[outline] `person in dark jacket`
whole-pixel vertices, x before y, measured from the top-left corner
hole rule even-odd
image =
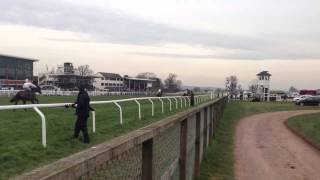
[[[80,131],[82,131],[83,137],[83,141],[84,143],[88,143],[90,142],[87,128],[87,119],[88,121],[90,111],[94,111],[94,110],[90,105],[90,98],[88,94],[85,90],[85,85],[80,85],[79,88],[79,92],[76,101],[73,105],[76,109],[75,116],[76,114],[77,118],[75,125],[74,134],[73,138],[78,138]]]
[[[191,106],[194,106],[195,105],[195,101],[193,100],[195,100],[193,91],[191,91],[190,94],[190,102]]]

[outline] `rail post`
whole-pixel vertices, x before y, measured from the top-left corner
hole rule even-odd
[[[93,133],[97,132],[96,131],[96,116],[95,111],[92,111],[92,123]]]
[[[187,107],[187,102],[186,98],[188,97],[184,96],[183,98],[184,98],[185,107]]]
[[[176,104],[176,109],[178,109],[178,101],[176,97],[174,97]]]
[[[37,107],[33,107],[33,108],[36,112],[41,118],[42,126],[42,143],[43,147],[46,147],[46,120],[44,115]]]
[[[154,116],[154,104],[152,100],[153,99],[147,99],[151,102],[152,108],[152,116]]]
[[[138,113],[139,113],[138,117],[139,115],[139,120],[141,120],[141,107],[140,102],[136,99],[133,100],[137,103],[139,111]]]
[[[169,102],[170,108],[169,107],[171,113],[172,109],[172,102],[170,98],[168,96],[167,98]]]
[[[122,126],[123,122],[122,111],[122,107],[116,102],[113,103],[119,108],[120,118],[120,123]]]
[[[160,103],[161,101],[162,109],[162,113],[164,113],[164,105],[163,101],[159,96]]]
[[[183,107],[183,97],[180,97],[181,106],[181,110]]]
[[[191,98],[188,96],[187,96],[189,108],[191,105]]]

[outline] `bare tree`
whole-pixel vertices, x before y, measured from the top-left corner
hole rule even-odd
[[[291,86],[288,91],[290,92],[288,93],[293,93],[298,92],[298,89],[292,86]]]
[[[253,84],[249,85],[249,91],[253,93],[257,93],[258,89],[258,85],[256,84]]]
[[[180,90],[181,89],[182,81],[177,79],[178,76],[176,74],[170,73],[166,79],[164,81],[165,86],[168,91],[171,92],[175,92]]]
[[[252,80],[249,85],[249,91],[254,94],[256,94],[258,91],[258,87],[259,89],[258,85],[257,80]]]
[[[237,92],[240,96],[240,100],[243,100],[243,97],[244,91],[241,84],[239,84],[238,87]]]
[[[77,70],[78,71],[80,76],[88,76],[93,74],[93,70],[90,69],[89,65],[82,65],[78,67]]]
[[[236,76],[232,75],[233,76],[226,77],[226,80],[225,85],[227,90],[230,94],[233,97],[236,93],[238,82],[238,78]]]

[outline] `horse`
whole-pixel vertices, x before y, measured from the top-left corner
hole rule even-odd
[[[32,88],[31,91],[32,92],[20,91],[9,101],[12,103],[14,102],[16,106],[20,100],[21,102],[22,100],[23,104],[26,104],[27,101],[31,101],[32,104],[35,104],[35,101],[38,105],[39,101],[36,97],[36,93],[42,94],[41,93],[41,88],[37,85],[36,84],[37,88]]]
[[[162,91],[161,91],[157,93],[156,96],[158,97],[162,97]]]

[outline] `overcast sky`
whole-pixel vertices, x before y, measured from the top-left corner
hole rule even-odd
[[[320,88],[320,26],[319,22],[320,16],[320,1],[312,0],[163,0],[43,0],[34,1],[18,0],[1,0],[0,33],[0,53],[39,59],[41,61],[36,64],[36,72],[43,71],[46,65],[55,66],[66,61],[72,62],[76,65],[89,64],[94,71],[111,72],[134,75],[140,72],[150,71],[156,73],[159,77],[164,78],[171,72],[177,73],[185,85],[214,86],[224,87],[225,76],[236,75],[245,89],[259,71],[269,70],[272,75],[271,83],[273,89],[288,89],[290,85],[300,88]]]

